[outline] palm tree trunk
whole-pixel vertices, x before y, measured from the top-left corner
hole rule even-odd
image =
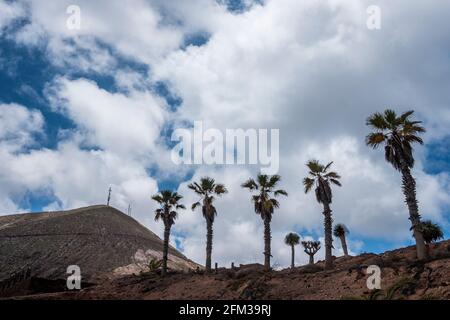
[[[265,258],[264,267],[266,271],[269,271],[271,266],[270,264],[271,256],[271,236],[270,219],[266,217],[265,219],[264,217],[264,234],[265,248],[264,252]]]
[[[206,262],[205,266],[206,268],[206,272],[210,272],[211,270],[211,261],[212,251],[213,231],[213,222],[208,219],[206,219],[207,227],[206,256]]]
[[[348,250],[346,240],[345,234],[344,236],[343,234],[340,238],[340,239],[344,253],[345,256],[348,256]]]
[[[162,277],[163,275],[164,277],[167,273],[167,268],[168,254],[169,244],[170,230],[170,226],[165,225],[164,235],[163,254]]]
[[[291,269],[294,269],[295,267],[295,250],[294,245],[291,245]]]
[[[324,205],[324,218],[325,240],[325,269],[330,269],[333,267],[332,254],[332,218],[331,216],[332,212],[330,208],[329,203],[325,202]]]
[[[403,190],[408,208],[410,217],[409,218],[411,222],[415,240],[416,242],[416,246],[417,256],[420,261],[427,258],[427,252],[424,240],[423,235],[420,229],[420,217],[416,195],[416,182],[412,176],[409,168],[404,161],[401,166],[402,178]]]
[[[309,257],[309,264],[312,265],[314,264],[314,255],[310,254]]]

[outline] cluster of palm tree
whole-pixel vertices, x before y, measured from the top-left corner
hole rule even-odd
[[[375,149],[380,146],[384,145],[386,161],[402,174],[402,186],[409,212],[409,216],[416,245],[418,259],[426,259],[428,251],[426,245],[443,237],[442,231],[439,226],[429,221],[421,222],[416,195],[416,183],[411,173],[414,163],[412,143],[423,144],[423,140],[418,136],[426,130],[421,126],[421,122],[411,120],[414,111],[409,111],[398,116],[393,110],[387,110],[383,113],[375,113],[367,119],[367,123],[374,131],[367,135],[366,144]],[[304,193],[314,190],[317,202],[323,206],[324,225],[325,269],[333,268],[332,250],[333,246],[333,235],[340,239],[344,255],[348,256],[346,237],[349,232],[346,226],[342,224],[336,224],[333,230],[333,222],[331,206],[333,198],[332,186],[341,187],[340,176],[337,172],[331,171],[333,161],[325,165],[316,160],[310,160],[306,165],[308,169],[308,176],[303,179]],[[249,179],[240,186],[252,192],[251,200],[254,206],[254,210],[262,219],[264,226],[264,266],[266,270],[270,270],[271,250],[271,222],[274,211],[280,207],[278,196],[288,196],[286,190],[276,188],[282,178],[278,175],[272,176],[261,174],[255,179]],[[188,187],[201,198],[191,206],[192,210],[201,207],[203,216],[206,222],[206,272],[211,272],[211,262],[213,235],[213,226],[217,211],[214,205],[215,198],[227,193],[226,187],[209,177],[204,177],[198,182],[191,183]],[[177,217],[177,211],[186,207],[179,203],[183,197],[175,192],[163,190],[151,198],[161,205],[155,212],[155,219],[164,221],[164,241],[162,275],[166,274],[170,232],[171,228]],[[317,241],[301,241],[305,253],[309,255],[311,264],[314,263],[314,256],[321,247],[321,243]],[[294,268],[295,246],[300,243],[300,236],[294,233],[289,233],[284,242],[292,248],[291,267]]]

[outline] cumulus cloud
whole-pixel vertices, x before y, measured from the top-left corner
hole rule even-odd
[[[94,79],[58,76],[47,86],[47,95],[53,111],[63,114],[75,123],[76,129],[53,150],[38,150],[18,154],[12,152],[33,143],[33,136],[42,131],[44,119],[38,112],[25,110],[21,106],[4,105],[8,118],[15,118],[2,129],[8,137],[3,143],[1,171],[7,172],[0,203],[5,209],[15,205],[11,195],[30,189],[48,188],[58,200],[49,206],[65,208],[102,201],[109,185],[114,185],[116,205],[125,209],[129,202],[136,203],[134,211],[140,221],[160,231],[151,218],[150,194],[157,191],[155,179],[168,176],[175,180],[194,170],[193,180],[209,175],[226,184],[231,192],[217,201],[218,215],[215,227],[213,258],[221,264],[252,262],[263,258],[262,221],[253,211],[249,193],[239,188],[242,181],[257,174],[257,168],[248,166],[204,167],[175,166],[170,160],[168,147],[161,136],[164,130],[201,120],[205,126],[219,129],[252,128],[280,128],[280,173],[283,178],[281,186],[289,191],[290,196],[282,201],[272,223],[274,262],[288,266],[290,250],[282,241],[286,233],[297,230],[306,239],[322,237],[323,210],[311,194],[305,195],[300,181],[307,173],[304,163],[313,157],[325,162],[334,161],[333,168],[342,175],[343,188],[334,188],[333,214],[335,221],[345,223],[351,231],[349,243],[351,252],[361,252],[367,242],[381,240],[392,243],[411,243],[408,216],[400,186],[401,176],[383,160],[382,150],[372,151],[364,145],[365,119],[370,113],[390,107],[403,111],[413,108],[428,129],[425,142],[438,142],[449,135],[450,116],[447,89],[450,84],[447,43],[449,26],[447,14],[450,5],[437,1],[412,3],[407,1],[289,0],[270,0],[256,4],[246,1],[243,12],[229,12],[222,1],[156,1],[133,0],[126,7],[118,1],[78,1],[82,15],[82,29],[77,31],[66,29],[66,9],[70,1],[24,1],[19,2],[29,11],[30,22],[10,36],[23,45],[44,47],[52,64],[74,70],[112,76],[120,92],[101,87]],[[418,184],[418,194],[422,215],[448,226],[446,212],[450,204],[450,178],[448,173],[430,174],[426,171],[425,147],[416,149],[417,163],[414,171]],[[188,256],[201,263],[204,258],[205,225],[201,214],[186,210],[175,225],[173,238]],[[166,83],[172,92],[183,100],[175,112],[149,89],[157,80]],[[368,5],[380,5],[382,16],[381,30],[371,31],[366,26]],[[209,36],[205,44],[183,46],[185,37],[200,32]],[[185,180],[179,188],[187,205],[196,200]],[[0,6],[8,6],[8,18],[0,30],[22,13],[3,0]],[[150,72],[140,72],[122,64],[123,58],[144,64]],[[298,262],[307,262],[307,256],[298,248]],[[159,167],[151,178],[148,173],[150,167]],[[340,244],[335,242],[335,254],[341,254]]]
[[[124,155],[148,155],[154,147],[167,114],[163,101],[154,97],[151,93],[134,91],[127,95],[120,93],[111,93],[98,87],[96,83],[85,79],[71,80],[64,78],[59,78],[47,89],[49,97],[58,112],[65,114],[76,123],[81,130],[86,132],[87,143]]]
[[[25,10],[24,6],[20,3],[1,0],[0,3],[0,37],[4,31],[2,30],[17,19],[25,15]]]

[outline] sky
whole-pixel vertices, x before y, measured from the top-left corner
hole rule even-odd
[[[122,1],[58,0],[0,0],[0,214],[62,210],[105,203],[109,187],[113,190],[111,204],[125,212],[131,203],[133,217],[159,235],[163,234],[163,225],[153,220],[156,205],[150,197],[160,190],[169,188],[182,194],[187,208],[199,199],[186,185],[204,176],[211,176],[228,187],[229,193],[216,200],[218,216],[215,222],[213,260],[223,265],[263,261],[263,227],[261,219],[253,211],[249,193],[239,185],[260,171],[259,165],[177,165],[171,160],[172,134],[177,128],[188,128],[200,120],[207,129],[279,129],[280,187],[288,191],[289,197],[281,199],[272,221],[274,266],[288,266],[291,249],[282,242],[287,232],[298,232],[302,238],[323,240],[323,211],[312,194],[304,194],[302,179],[307,175],[306,162],[313,158],[325,163],[334,161],[333,169],[342,175],[342,188],[333,188],[333,221],[346,224],[350,232],[348,241],[350,253],[379,252],[413,244],[399,173],[385,162],[382,150],[373,150],[364,145],[364,139],[369,130],[364,121],[371,113],[389,108],[402,112],[412,109],[427,129],[424,146],[415,146],[416,165],[412,173],[417,180],[419,206],[422,216],[441,225],[449,238],[450,186],[450,83],[449,2],[438,1],[338,0],[172,0],[130,0],[125,7]],[[202,214],[188,209],[180,213],[172,232],[171,242],[192,260],[204,263],[206,228]],[[80,29],[69,28],[73,12],[66,11],[72,4],[80,9]],[[380,28],[368,28],[372,5],[379,9]],[[307,263],[308,257],[297,247],[296,263]],[[334,255],[342,255],[340,243],[334,240]]]

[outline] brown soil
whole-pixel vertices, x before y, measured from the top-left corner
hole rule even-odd
[[[304,266],[289,270],[266,272],[258,265],[242,266],[234,270],[220,269],[213,273],[205,276],[201,271],[185,273],[175,272],[162,279],[156,272],[138,276],[126,276],[111,278],[97,285],[74,292],[51,293],[21,297],[27,299],[184,299],[188,300],[207,299],[450,299],[450,241],[445,241],[432,246],[432,259],[421,263],[415,260],[415,248],[411,247],[391,251],[380,255],[364,254],[354,257],[342,257],[335,259],[335,269],[330,271],[323,271],[323,261],[311,266]],[[381,290],[369,290],[366,285],[367,278],[366,269],[368,265],[378,265],[382,271]]]

